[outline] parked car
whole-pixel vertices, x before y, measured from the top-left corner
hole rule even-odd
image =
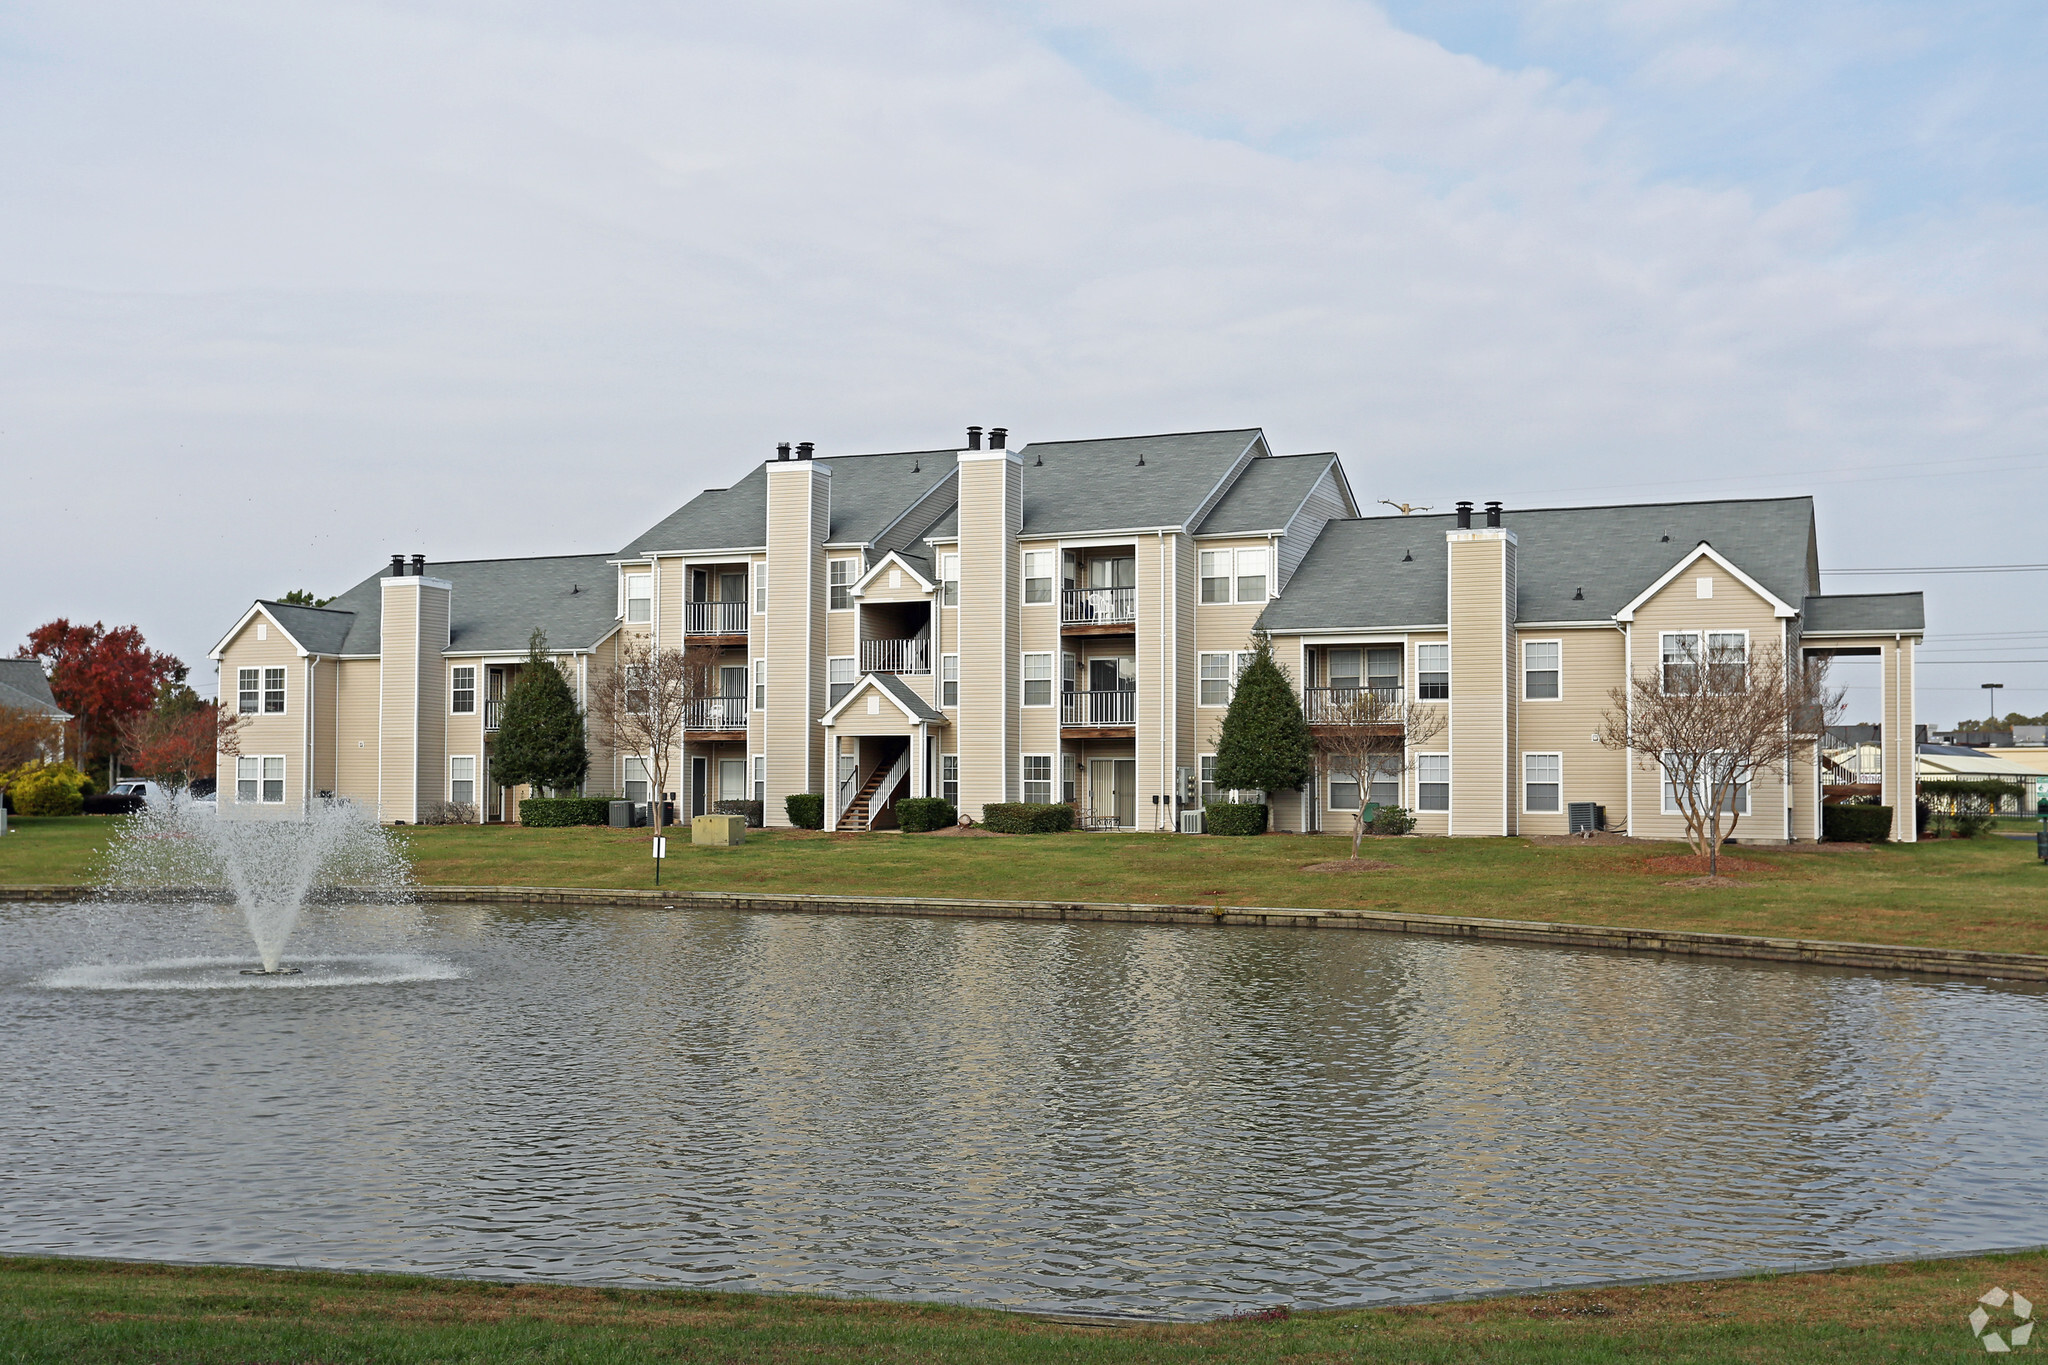
[[[168,800],[169,792],[159,784],[144,779],[129,779],[114,783],[109,795],[138,796],[150,800]]]

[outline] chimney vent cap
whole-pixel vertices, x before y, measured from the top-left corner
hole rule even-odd
[[[391,559],[391,577],[403,577],[405,573],[405,556],[401,554],[392,554]]]
[[[796,455],[797,459],[807,461],[813,459],[815,446],[813,442],[807,441],[797,444]]]
[[[967,441],[966,448],[971,451],[982,449],[982,442],[983,428],[978,425],[969,425],[967,429]]]
[[[1007,441],[1007,427],[991,427],[989,431],[989,449],[998,450],[1006,449]]]

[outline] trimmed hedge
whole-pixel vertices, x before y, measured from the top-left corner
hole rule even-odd
[[[1070,832],[1074,826],[1074,812],[1072,807],[1063,803],[990,803],[983,806],[983,826],[992,832],[1015,834]]]
[[[1240,836],[1259,835],[1266,831],[1270,807],[1260,803],[1218,803],[1209,803],[1205,808],[1205,831],[1212,835]]]
[[[788,796],[785,803],[786,813],[792,825],[805,829],[823,829],[825,809],[823,795],[818,793],[801,793]]]
[[[1370,832],[1377,836],[1403,836],[1412,832],[1417,823],[1416,817],[1405,808],[1395,805],[1382,805],[1370,825]]]
[[[129,815],[143,811],[147,799],[139,795],[107,794],[83,796],[81,813],[89,815]]]
[[[1848,842],[1880,842],[1889,840],[1894,812],[1891,807],[1878,805],[1824,805],[1822,809],[1822,834],[1824,840]]]
[[[926,832],[951,826],[957,823],[957,812],[952,804],[941,797],[907,798],[897,802],[894,808],[900,828],[905,832]]]
[[[744,817],[748,828],[762,828],[764,824],[764,802],[747,800],[722,800],[713,803],[712,812],[718,814],[739,815]]]
[[[599,798],[571,797],[543,798],[529,797],[518,804],[519,823],[524,827],[604,826],[609,823],[610,800]]]

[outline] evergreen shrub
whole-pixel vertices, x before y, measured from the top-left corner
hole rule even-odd
[[[907,798],[896,803],[895,810],[899,826],[905,832],[928,832],[957,824],[957,813],[953,804],[940,797]]]
[[[1264,834],[1267,827],[1269,807],[1262,803],[1235,803],[1213,802],[1205,806],[1205,829],[1210,835],[1243,836]]]
[[[983,806],[983,826],[992,832],[1014,834],[1069,832],[1074,826],[1074,808],[1064,803],[990,803]]]
[[[16,812],[24,816],[66,816],[81,813],[85,795],[92,788],[91,780],[67,762],[15,770],[8,781]]]
[[[530,638],[528,659],[503,700],[491,775],[494,781],[507,786],[524,784],[556,791],[576,788],[585,778],[589,768],[584,719],[563,671],[545,654],[545,635],[536,628]]]
[[[1269,637],[1262,631],[1253,635],[1253,655],[1238,677],[1217,738],[1214,779],[1218,788],[1270,792],[1298,789],[1313,776],[1314,740],[1293,687],[1274,658]]]
[[[794,827],[814,830],[823,828],[825,811],[823,795],[818,793],[801,793],[788,796],[785,803],[787,816]]]
[[[602,798],[570,797],[529,797],[518,804],[519,823],[524,827],[545,828],[592,825],[603,826],[608,824],[610,802]]]
[[[744,816],[748,828],[762,828],[764,824],[764,803],[760,801],[746,800],[722,800],[713,803],[712,813]]]
[[[1371,823],[1370,832],[1378,836],[1401,836],[1412,832],[1417,822],[1416,817],[1405,808],[1395,805],[1382,805]]]
[[[1822,810],[1822,832],[1824,840],[1844,842],[1881,842],[1889,839],[1893,814],[1892,807],[1877,805],[1823,805]]]

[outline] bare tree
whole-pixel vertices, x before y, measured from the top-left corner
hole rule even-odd
[[[1444,706],[1402,701],[1396,689],[1365,687],[1331,692],[1329,700],[1318,705],[1317,748],[1329,758],[1331,772],[1353,775],[1360,786],[1360,805],[1354,816],[1353,858],[1359,857],[1366,826],[1364,811],[1373,773],[1399,780],[1411,767],[1414,752],[1441,734],[1446,722]]]
[[[614,754],[645,757],[649,765],[655,829],[663,826],[663,795],[694,711],[717,693],[720,651],[709,642],[693,642],[681,650],[655,648],[643,640],[631,640],[622,645],[616,667],[598,676],[589,690],[587,714],[606,730]]]
[[[1744,635],[1711,636],[1720,647],[1682,651],[1612,690],[1599,737],[1603,745],[1644,757],[1659,769],[1666,791],[1684,819],[1689,844],[1707,863],[1709,875],[1718,875],[1718,847],[1735,832],[1751,785],[1763,775],[1787,772],[1796,740],[1817,738],[1842,711],[1843,691],[1828,686],[1826,658],[1790,662],[1782,648],[1772,643],[1750,654]]]

